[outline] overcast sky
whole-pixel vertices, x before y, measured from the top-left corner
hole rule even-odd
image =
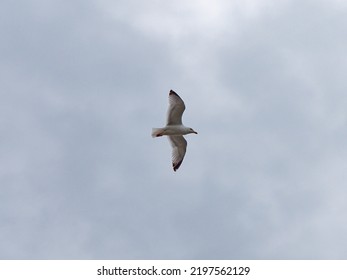
[[[71,1],[45,0],[3,0],[0,4],[0,238],[0,259],[347,259],[347,253],[347,30],[347,2],[335,0],[196,0],[192,1],[80,0]],[[165,125],[169,89],[175,90],[184,100],[187,108],[183,118],[184,123],[200,133],[187,135],[188,147],[186,157],[176,174],[171,165],[171,148],[166,138],[151,139],[151,128]]]

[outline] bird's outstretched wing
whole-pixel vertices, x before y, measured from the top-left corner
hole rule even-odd
[[[185,105],[183,101],[179,96],[177,93],[172,90],[170,90],[169,97],[169,106],[167,114],[167,125],[181,125],[182,123],[182,115],[185,109]]]
[[[186,152],[187,142],[183,136],[168,136],[170,142],[172,147],[172,158],[173,170],[175,171],[179,168],[182,163]]]

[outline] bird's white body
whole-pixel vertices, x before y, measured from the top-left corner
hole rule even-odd
[[[186,152],[187,142],[182,135],[193,133],[198,134],[191,128],[187,127],[182,124],[182,116],[185,109],[185,105],[182,99],[172,90],[170,90],[169,97],[169,107],[167,115],[167,125],[162,128],[152,128],[152,137],[168,136],[170,143],[172,147],[172,158],[173,168],[175,172],[180,166],[184,158]]]
[[[168,136],[171,135],[184,135],[192,133],[197,133],[194,131],[192,131],[192,129],[183,125],[169,125],[162,128],[153,128],[152,131],[152,137],[158,137],[166,135]]]

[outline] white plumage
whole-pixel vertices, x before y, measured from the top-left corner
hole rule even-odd
[[[187,142],[182,135],[193,133],[198,134],[191,128],[187,127],[182,124],[182,116],[185,109],[185,105],[183,101],[176,92],[170,89],[169,96],[169,106],[167,114],[167,122],[165,127],[161,128],[152,128],[152,137],[160,137],[165,135],[169,137],[168,138],[172,147],[172,160],[173,170],[175,171],[179,168],[183,161],[186,152]]]

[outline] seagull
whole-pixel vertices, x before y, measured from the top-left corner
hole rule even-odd
[[[182,116],[185,109],[185,105],[183,101],[177,93],[170,89],[169,96],[169,106],[167,114],[167,123],[165,127],[161,128],[152,128],[152,137],[159,137],[167,135],[169,140],[172,147],[172,163],[174,172],[179,168],[183,161],[186,152],[187,142],[182,135],[191,134],[189,133],[199,134],[191,128],[187,127],[182,124]]]

